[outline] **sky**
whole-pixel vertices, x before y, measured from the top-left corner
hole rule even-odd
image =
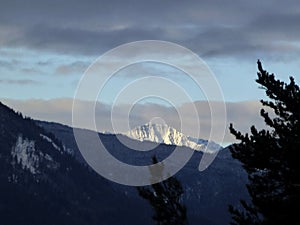
[[[71,125],[70,113],[72,100],[80,80],[88,67],[104,53],[126,43],[145,40],[159,40],[175,43],[189,49],[198,55],[209,68],[220,86],[227,107],[227,117],[244,129],[251,123],[260,124],[260,120],[246,114],[255,115],[259,113],[258,100],[266,97],[255,81],[257,69],[256,61],[260,58],[265,69],[276,74],[278,78],[288,82],[288,76],[294,76],[296,82],[300,82],[300,4],[298,0],[276,1],[267,0],[263,1],[236,1],[207,0],[181,1],[177,0],[151,1],[147,0],[119,1],[84,1],[30,0],[26,1],[2,0],[0,4],[0,99],[12,107],[36,118],[61,122]],[[103,106],[98,115],[108,114],[105,110],[115,104],[115,99],[124,87],[144,76],[160,76],[171,80],[189,92],[190,102],[186,102],[180,97],[173,103],[152,96],[135,103],[123,98],[119,104],[124,105],[147,104],[148,112],[154,112],[157,105],[163,106],[166,113],[172,107],[176,109],[192,102],[197,103],[208,100],[183,72],[157,63],[145,63],[120,70],[111,78],[99,100]],[[142,92],[142,87],[136,87],[134,93]],[[144,122],[145,118],[134,122],[128,122],[135,124]],[[250,102],[254,106],[250,109],[244,105]],[[105,126],[100,130],[111,130],[109,126]],[[46,115],[44,111],[45,106],[50,113]],[[124,115],[117,120],[123,121]],[[226,138],[227,143],[233,138]],[[193,135],[193,128],[189,134]]]

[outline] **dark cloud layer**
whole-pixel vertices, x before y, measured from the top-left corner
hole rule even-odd
[[[267,54],[273,56],[280,55],[288,59],[298,57],[300,50],[299,44],[300,30],[300,4],[298,0],[278,1],[223,1],[219,0],[191,1],[147,1],[143,0],[127,1],[76,1],[40,1],[36,0],[22,1],[5,0],[0,2],[0,45],[7,47],[26,47],[41,50],[72,54],[98,55],[120,44],[145,39],[158,39],[177,42],[190,48],[203,56],[211,57],[218,56],[244,57],[248,56],[255,57],[259,54]]]

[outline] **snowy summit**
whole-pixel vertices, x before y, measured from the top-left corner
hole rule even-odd
[[[148,141],[170,145],[183,146],[199,151],[204,151],[209,142],[209,148],[207,150],[211,151],[215,151],[220,149],[222,147],[214,143],[204,140],[191,137],[184,134],[178,131],[174,128],[167,125],[168,124],[163,124],[147,123],[147,124],[137,127],[125,133],[126,136],[133,139],[141,141]]]

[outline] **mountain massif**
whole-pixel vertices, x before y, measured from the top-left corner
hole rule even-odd
[[[99,224],[131,224],[154,224],[152,220],[152,210],[148,202],[140,197],[135,187],[125,186],[106,180],[92,170],[84,161],[77,146],[73,133],[73,128],[56,123],[38,121],[25,117],[0,103],[0,224],[31,224],[57,224],[61,225],[68,224],[88,225]],[[237,205],[240,198],[247,198],[247,192],[245,186],[247,179],[246,175],[239,162],[233,160],[227,148],[221,150],[212,165],[205,171],[199,172],[197,168],[202,156],[202,151],[195,151],[191,159],[182,170],[176,174],[177,179],[181,182],[184,189],[183,202],[187,208],[189,224],[228,224],[230,219],[228,211],[228,204]],[[132,150],[121,143],[118,135],[106,134],[97,134],[105,147],[118,159],[133,165],[148,165],[151,161],[151,157],[155,154],[160,161],[171,154],[179,137],[185,140],[185,136],[169,134],[169,144],[166,139],[153,150],[145,152]],[[137,141],[122,135],[121,137],[137,147],[151,144],[150,140]],[[191,151],[187,144],[181,144],[182,151]],[[172,135],[176,138],[171,141]]]
[[[168,124],[163,124],[147,123],[147,124],[137,127],[125,133],[125,135],[133,139],[141,141],[148,141],[170,145],[183,146],[188,147],[195,150],[200,151],[204,150],[207,145],[209,146],[208,151],[217,151],[221,149],[221,146],[213,142],[209,142],[206,140],[194,138],[186,135],[178,131],[174,128],[167,125]]]

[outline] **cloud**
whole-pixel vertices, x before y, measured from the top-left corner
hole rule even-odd
[[[12,64],[9,62],[2,60],[0,60],[0,67],[7,69],[12,69]]]
[[[119,30],[87,30],[83,28],[77,28],[69,27],[65,28],[60,27],[35,25],[25,30],[22,34],[16,36],[8,39],[4,44],[10,47],[15,46],[22,46],[39,50],[53,51],[62,54],[75,54],[94,55],[98,55],[112,48],[124,43],[147,39],[160,39],[162,31],[161,29],[153,28],[149,29],[137,28],[126,28]]]
[[[290,0],[282,2],[267,0],[258,4],[256,1],[227,1],[225,5],[221,0],[192,1],[188,3],[180,1],[148,1],[144,0],[120,1],[98,1],[94,0],[87,2],[77,0],[73,1],[50,1],[42,2],[34,0],[23,2],[8,0],[1,1],[0,14],[0,42],[2,46],[11,47],[20,47],[71,54],[98,55],[121,44],[133,41],[148,39],[158,39],[175,42],[188,47],[202,56],[210,57],[227,56],[239,58],[248,56],[257,58],[257,55],[266,55],[275,58],[279,55],[287,59],[299,58],[300,53],[299,42],[300,25],[298,22],[300,18],[299,4],[297,0]]]
[[[0,79],[0,84],[16,85],[37,85],[41,83],[39,82],[34,80],[28,79],[20,79],[16,80],[10,79]]]
[[[1,67],[7,70],[14,70],[16,66],[20,65],[22,63],[18,60],[13,59],[11,60],[0,60],[0,67]],[[1,51],[0,53],[2,53]]]
[[[208,57],[223,56],[231,56],[235,57],[239,56],[256,58],[260,57],[269,56],[273,57],[279,54],[282,60],[286,57],[291,60],[295,56],[298,58],[300,54],[299,38],[300,34],[300,25],[296,22],[300,20],[300,13],[292,15],[276,14],[267,14],[260,16],[241,26],[228,27],[226,26],[219,26],[208,28],[192,37],[185,43],[191,48],[196,48],[200,55]]]
[[[26,68],[21,68],[20,70],[23,74],[36,75],[41,75],[46,74],[46,73],[38,68],[34,67],[24,67]]]
[[[81,61],[77,61],[67,64],[62,64],[58,66],[55,70],[55,74],[60,75],[64,75],[79,74],[81,75],[88,67],[90,63],[88,63]]]
[[[0,69],[5,70],[8,72],[13,72],[17,73],[21,72],[21,74],[38,75],[46,74],[45,71],[44,71],[37,66],[33,66],[29,63],[31,62],[26,61],[26,57],[25,56],[22,60],[20,57],[20,55],[18,55],[17,60],[15,57],[17,56],[13,56],[12,60],[11,58],[10,60],[8,56],[7,59],[3,60],[0,59]],[[5,50],[4,52],[0,50],[0,54],[3,58],[3,54],[5,57]]]
[[[168,107],[157,104],[137,104],[133,106],[126,104],[115,106],[112,118],[112,107],[109,105],[97,103],[95,111],[95,119],[98,130],[102,132],[106,131],[119,133],[127,131],[129,123],[131,128],[144,124],[158,117],[162,119],[168,124],[181,131],[181,122],[184,118],[185,127],[188,127],[185,134],[197,137],[199,131],[196,125],[194,116],[191,112],[191,108],[195,106],[198,112],[198,118],[200,122],[200,137],[204,139],[209,139],[211,128],[211,112],[208,106],[208,102],[202,101],[197,102],[184,104],[177,108]],[[72,99],[36,100],[22,100],[2,99],[2,102],[19,111],[26,115],[40,120],[53,121],[72,126]],[[227,117],[224,143],[229,143],[235,141],[234,137],[228,131],[229,123],[233,123],[235,128],[243,132],[249,132],[250,125],[255,125],[260,129],[265,128],[263,120],[258,113],[262,107],[260,103],[256,101],[248,101],[246,102],[226,103],[227,113]],[[86,108],[91,102],[81,101],[77,109],[82,116],[81,124],[79,127],[93,129],[93,127],[87,126],[88,121]],[[215,125],[217,129],[223,118],[220,116],[215,116]],[[111,121],[118,125],[116,130],[114,130]],[[213,102],[216,108],[222,104],[218,102]],[[182,113],[180,116],[178,112]]]

